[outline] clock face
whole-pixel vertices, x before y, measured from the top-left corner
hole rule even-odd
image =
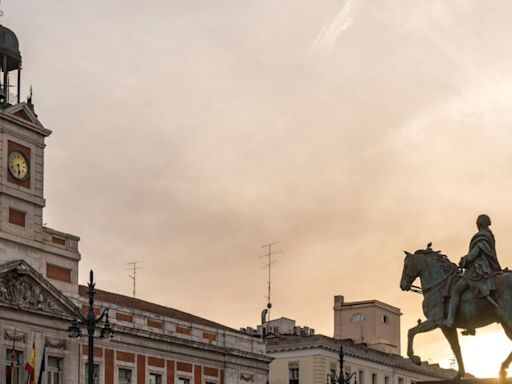
[[[28,162],[25,156],[21,152],[17,151],[13,151],[9,153],[8,160],[8,168],[10,173],[15,179],[19,180],[23,180],[28,178],[29,172],[29,167]]]

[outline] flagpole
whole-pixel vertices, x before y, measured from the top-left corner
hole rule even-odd
[[[42,384],[42,379],[44,372],[46,368],[46,343],[45,343],[43,351],[39,373],[37,380],[37,384]]]

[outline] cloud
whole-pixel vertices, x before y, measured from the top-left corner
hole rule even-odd
[[[357,7],[360,7],[363,0],[347,0],[337,15],[332,21],[324,26],[310,47],[310,54],[315,55],[328,56],[334,48],[336,43],[343,33],[349,29],[354,22],[354,14]]]

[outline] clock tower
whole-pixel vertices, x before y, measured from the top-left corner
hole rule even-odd
[[[23,259],[65,293],[78,294],[78,263],[80,259],[78,248],[78,237],[43,226],[43,209],[45,205],[44,192],[44,160],[45,140],[51,133],[38,119],[30,96],[26,102],[20,102],[21,66],[22,60],[16,35],[10,30],[0,25],[0,67],[1,71],[0,98],[0,262]],[[16,86],[11,86],[10,81],[13,76],[16,80]],[[11,88],[17,92],[12,94]]]

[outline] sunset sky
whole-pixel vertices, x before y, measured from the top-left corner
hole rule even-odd
[[[347,301],[377,299],[402,308],[402,350],[405,354],[406,331],[421,317],[421,296],[398,289],[405,250],[423,249],[430,240],[456,263],[466,252],[479,213],[491,215],[501,265],[512,265],[512,48],[512,2],[464,0],[278,0],[150,0],[3,0],[1,23],[17,33],[23,58],[23,99],[33,84],[36,113],[53,134],[47,139],[44,220],[50,227],[81,236],[80,281],[86,283],[88,269],[94,269],[98,289],[132,295],[127,262],[144,261],[137,280],[137,297],[180,309],[237,328],[257,324],[266,302],[266,270],[262,268],[265,242],[279,241],[273,272],[272,318],[286,316],[332,337],[333,328],[333,296],[342,293]],[[489,328],[462,342],[467,371],[493,377],[512,346],[498,328]],[[417,337],[416,352],[423,358],[448,364],[452,353],[439,331]],[[491,362],[482,364],[482,349],[498,348]]]

